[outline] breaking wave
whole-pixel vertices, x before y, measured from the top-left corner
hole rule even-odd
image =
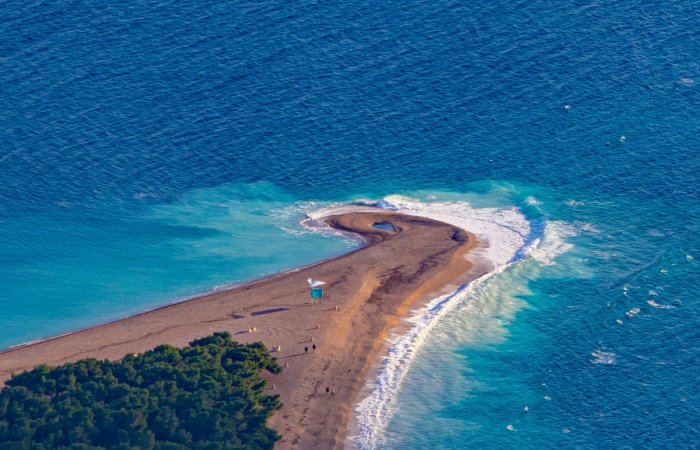
[[[591,356],[594,358],[590,361],[594,364],[611,365],[616,364],[616,353],[612,352],[605,351],[601,349],[596,349],[595,351],[591,352]]]
[[[328,207],[308,214],[310,220],[316,221],[328,215],[350,212],[390,210],[440,221],[468,230],[476,235],[478,246],[467,256],[473,263],[488,264],[490,271],[485,275],[459,288],[455,292],[436,298],[409,318],[410,329],[396,340],[390,348],[370,394],[359,403],[356,409],[358,434],[349,438],[363,449],[376,449],[383,441],[383,435],[395,409],[396,395],[416,355],[433,328],[460,304],[478,297],[479,293],[487,284],[489,280],[526,258],[531,258],[543,265],[553,265],[556,257],[573,247],[565,239],[576,234],[575,228],[563,222],[541,222],[527,217],[520,208],[477,208],[465,201],[441,202],[425,202],[393,194],[380,200],[361,200],[349,205]]]

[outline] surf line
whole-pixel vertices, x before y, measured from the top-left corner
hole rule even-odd
[[[386,210],[440,221],[456,226],[476,235],[477,241],[483,244],[470,252],[468,257],[474,268],[488,266],[488,268],[452,292],[433,299],[405,320],[411,324],[410,328],[391,345],[386,354],[377,376],[367,381],[372,384],[369,394],[356,404],[356,414],[350,426],[346,440],[349,447],[358,446],[363,449],[374,449],[380,444],[384,432],[391,418],[398,390],[412,363],[425,340],[438,321],[465,301],[476,296],[487,280],[528,256],[530,249],[536,247],[542,240],[546,227],[541,224],[533,226],[518,208],[473,208],[468,202],[422,202],[399,196],[390,196],[378,201],[359,201],[352,205],[339,206],[323,209],[309,214],[309,219],[318,220],[334,214],[374,210]]]

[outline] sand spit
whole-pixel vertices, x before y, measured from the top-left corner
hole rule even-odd
[[[280,394],[284,405],[271,419],[271,426],[284,436],[277,449],[324,449],[342,448],[349,419],[369,368],[385,348],[386,338],[412,309],[447,287],[465,283],[483,274],[481,270],[473,270],[464,255],[476,245],[475,236],[454,226],[433,220],[396,213],[376,211],[343,214],[326,217],[325,222],[337,230],[361,236],[367,244],[362,248],[321,263],[248,283],[227,291],[214,293],[66,335],[9,349],[0,353],[0,380],[6,380],[12,373],[32,368],[41,363],[55,365],[88,357],[118,359],[128,353],[140,352],[165,343],[181,347],[196,338],[218,331],[228,331],[240,342],[261,341],[273,350],[284,370],[282,374],[268,376],[270,392]],[[324,301],[312,304],[306,279],[310,277],[326,281]]]

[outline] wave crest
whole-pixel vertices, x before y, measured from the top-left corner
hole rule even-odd
[[[352,438],[362,449],[375,449],[381,444],[384,432],[392,416],[398,390],[419,350],[431,331],[441,319],[467,300],[475,298],[490,278],[504,271],[513,264],[530,257],[545,265],[553,264],[556,257],[569,250],[573,246],[565,241],[576,233],[576,228],[564,222],[552,222],[546,223],[528,219],[519,208],[476,208],[466,201],[426,202],[398,195],[391,195],[379,200],[359,200],[350,205],[328,207],[308,214],[310,220],[318,220],[326,216],[350,212],[373,211],[384,209],[441,221],[475,233],[479,246],[467,256],[472,262],[488,263],[492,269],[489,273],[451,293],[435,299],[408,319],[412,325],[408,332],[399,337],[390,349],[371,393],[357,405],[358,435]]]

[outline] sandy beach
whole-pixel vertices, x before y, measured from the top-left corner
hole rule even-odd
[[[240,342],[262,341],[272,350],[285,370],[280,375],[267,375],[269,391],[280,395],[284,405],[269,422],[282,436],[277,449],[326,449],[343,447],[348,424],[369,370],[385,348],[386,337],[401,326],[401,319],[425,301],[483,274],[487,269],[472,268],[465,256],[476,244],[475,237],[464,230],[437,221],[394,213],[377,211],[343,214],[326,218],[326,223],[341,231],[359,235],[367,243],[362,248],[318,264],[244,284],[231,290],[211,294],[70,334],[0,352],[0,381],[6,380],[10,375],[43,363],[55,365],[88,357],[116,359],[164,344],[183,346],[193,339],[219,331],[228,331]],[[312,304],[306,279],[310,277],[326,281],[324,301]]]

